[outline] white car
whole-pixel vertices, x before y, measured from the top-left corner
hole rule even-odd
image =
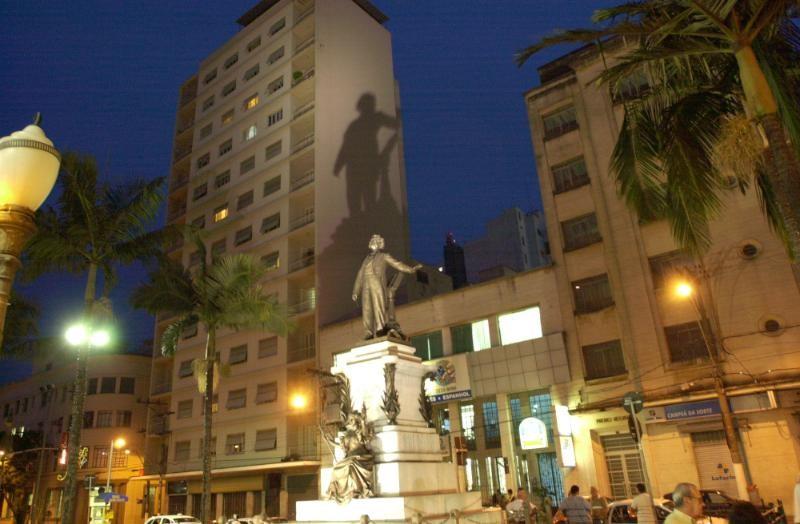
[[[629,510],[632,499],[626,499],[613,502],[609,505],[606,521],[607,524],[622,524],[637,523],[637,518],[631,515]],[[662,524],[666,518],[674,510],[674,505],[672,501],[667,499],[659,498],[653,500],[657,523]],[[695,521],[698,523],[713,524],[724,524],[728,522],[727,519],[712,517],[706,517]]]
[[[158,515],[150,517],[145,521],[145,524],[201,524],[199,519],[189,515],[178,514],[174,515]]]

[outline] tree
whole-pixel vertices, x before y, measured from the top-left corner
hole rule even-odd
[[[615,94],[634,75],[645,75],[651,87],[625,106],[625,116],[611,161],[611,170],[617,180],[622,197],[643,219],[666,218],[678,243],[693,254],[701,254],[709,245],[708,223],[721,209],[720,191],[726,187],[726,176],[735,175],[742,192],[755,185],[770,223],[784,242],[790,258],[796,262],[800,253],[800,112],[797,103],[800,86],[797,64],[800,57],[800,32],[790,17],[799,4],[796,0],[648,0],[595,11],[594,22],[608,24],[599,28],[559,32],[517,53],[517,61],[520,65],[538,51],[550,45],[568,42],[594,43],[602,49],[615,37],[633,45],[624,47],[617,63],[606,70],[597,81],[607,84]],[[732,144],[757,153],[749,156],[750,163],[725,163],[724,149]],[[757,126],[741,125],[741,115]],[[800,280],[800,272],[795,262],[796,277]]]
[[[260,280],[267,270],[258,258],[247,254],[212,256],[209,263],[205,243],[194,233],[190,241],[195,244],[199,257],[199,266],[192,271],[167,258],[151,273],[149,282],[134,291],[132,304],[153,314],[167,313],[177,317],[166,328],[159,343],[165,356],[175,353],[181,335],[187,328],[201,324],[207,333],[204,357],[193,362],[193,368],[199,391],[203,394],[202,491],[202,506],[201,521],[207,524],[211,523],[211,453],[213,396],[221,369],[219,355],[216,349],[216,337],[220,330],[227,329],[237,330],[259,328],[284,336],[290,328],[285,309],[278,305],[274,297],[262,293]]]
[[[12,450],[0,458],[0,484],[2,488],[2,498],[0,498],[0,506],[4,499],[12,513],[15,524],[25,524],[30,509],[29,500],[33,491],[36,472],[35,462],[31,453],[36,452],[41,440],[41,432],[27,431],[20,435],[14,435],[4,432],[0,435],[0,439],[7,445],[3,447]]]
[[[40,312],[39,307],[12,289],[8,307],[0,358],[17,358],[29,356],[38,334],[38,320]]]
[[[171,234],[169,229],[152,231],[148,228],[159,207],[162,197],[163,178],[111,185],[100,182],[96,162],[91,156],[67,152],[62,159],[57,203],[38,209],[36,219],[38,230],[27,247],[23,269],[23,278],[32,279],[47,272],[61,271],[87,275],[84,296],[84,322],[91,324],[101,312],[109,314],[107,297],[116,280],[116,272],[119,265],[148,259],[159,254]],[[68,459],[64,489],[63,523],[75,522],[75,506],[81,427],[86,389],[87,347],[79,347],[77,351],[77,365],[69,428]],[[98,277],[102,277],[102,297],[107,300],[98,299]]]

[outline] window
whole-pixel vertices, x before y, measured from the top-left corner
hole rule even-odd
[[[258,75],[260,68],[259,64],[256,64],[245,72],[244,77],[243,76],[244,81],[247,81],[253,78]]]
[[[243,139],[244,141],[248,141],[256,137],[258,132],[257,124],[253,124],[247,128],[243,131]]]
[[[280,155],[282,148],[282,142],[283,141],[279,140],[271,144],[265,148],[265,161],[268,161]]]
[[[279,268],[279,251],[275,251],[261,257],[261,260],[264,265],[267,272],[275,270]]]
[[[259,98],[258,94],[253,94],[244,101],[243,105],[244,111],[249,110],[255,107],[259,104]]]
[[[275,450],[277,446],[277,429],[275,428],[264,430],[258,430],[256,434],[255,447],[255,451]]]
[[[94,446],[93,452],[92,463],[92,468],[103,468],[107,467],[108,463],[109,446]]]
[[[192,228],[197,229],[203,229],[205,226],[205,215],[202,215],[192,220],[191,225]]]
[[[274,80],[269,83],[267,87],[267,94],[272,95],[283,87],[284,83],[283,75]]]
[[[581,157],[552,168],[554,184],[554,193],[560,193],[580,187],[589,183],[589,179],[584,159]]]
[[[252,239],[252,225],[247,227],[239,230],[235,233],[235,245],[238,246],[247,242]]]
[[[177,462],[187,462],[190,458],[190,454],[191,444],[189,440],[184,441],[179,441],[175,443],[174,452],[174,460]]]
[[[653,281],[653,285],[655,290],[663,289],[671,279],[678,277],[683,269],[692,265],[692,258],[681,251],[677,250],[649,258],[649,263]]]
[[[120,380],[119,394],[134,394],[135,388],[135,377],[121,377]]]
[[[235,390],[230,391],[228,395],[228,400],[226,406],[228,410],[235,409],[244,408],[246,405],[246,387],[241,389]]]
[[[213,125],[214,124],[210,123],[200,129],[199,134],[200,138],[202,139],[206,138],[211,135],[213,129]]]
[[[219,222],[223,220],[228,217],[228,204],[223,204],[214,209],[214,215],[213,213],[214,223]]]
[[[216,68],[204,75],[204,81],[203,79],[204,84],[207,84],[214,80],[217,76],[217,70]]]
[[[221,124],[224,126],[232,122],[234,115],[234,109],[231,109],[227,111],[221,116]]]
[[[241,210],[247,207],[253,203],[254,198],[254,194],[253,190],[251,190],[245,193],[244,193],[238,197],[237,202],[237,211]]]
[[[276,124],[282,120],[283,116],[283,110],[282,108],[268,115],[267,122],[268,126],[272,126]]]
[[[265,234],[278,229],[280,226],[280,213],[276,213],[270,216],[263,219],[261,227],[261,233]]]
[[[411,337],[411,345],[415,347],[415,355],[423,360],[430,360],[443,357],[443,344],[441,331],[436,331],[434,332]]]
[[[709,357],[709,352],[699,323],[696,321],[664,327],[671,362],[680,362],[691,361],[697,359],[705,359]]]
[[[84,429],[91,428],[94,426],[94,412],[92,411],[85,411],[83,414],[83,425],[82,425]]]
[[[123,410],[121,411],[117,411],[117,416],[116,427],[131,427],[132,423],[132,412],[128,410]]]
[[[88,381],[87,386],[87,390],[86,394],[89,395],[93,395],[97,393],[98,385],[98,379],[96,378],[90,378]],[[17,413],[19,412],[19,409],[16,409]]]
[[[578,249],[602,241],[597,225],[597,219],[595,213],[585,215],[561,222],[561,226],[564,240],[564,250],[569,251]]]
[[[235,53],[225,60],[224,65],[224,69],[228,69],[238,62],[238,53]]]
[[[226,436],[225,454],[228,455],[239,454],[244,453],[245,435],[244,433],[238,433],[236,434],[231,434]]]
[[[230,170],[227,170],[217,175],[216,175],[214,184],[216,189],[218,189],[224,186],[230,182]]]
[[[255,400],[256,404],[260,404],[274,402],[277,400],[278,390],[277,382],[271,382],[269,383],[259,384],[257,387],[257,392]]]
[[[268,180],[264,183],[263,190],[263,196],[265,197],[274,193],[280,190],[281,186],[281,176],[279,175]]]
[[[285,51],[283,45],[281,47],[274,51],[270,54],[267,60],[267,65],[273,65],[284,56]]]
[[[254,168],[255,164],[255,160],[254,155],[245,160],[240,163],[240,176],[248,172]]]
[[[226,239],[222,238],[212,243],[211,248],[211,253],[212,257],[218,257],[226,252]]]
[[[649,83],[646,75],[642,71],[638,71],[621,79],[617,85],[612,87],[612,101],[616,104],[639,98],[649,90]]]
[[[619,339],[602,343],[583,346],[582,349],[586,372],[586,379],[590,380],[616,376],[626,374],[626,368],[620,342]]]
[[[99,428],[112,427],[113,416],[113,412],[108,410],[100,410],[102,411],[97,411],[95,427]]]
[[[228,139],[219,146],[218,153],[219,156],[223,156],[232,150],[232,139]]]
[[[554,113],[543,117],[544,131],[544,141],[549,140],[567,133],[578,128],[575,109],[573,106],[571,106]]]
[[[282,19],[272,25],[269,30],[269,36],[273,36],[283,29],[285,27],[286,23],[285,17],[284,19],[283,17]]]
[[[195,201],[201,198],[207,194],[207,183],[204,183],[194,188],[193,193],[193,200]]]
[[[455,326],[450,328],[452,340],[453,353],[461,353],[484,350],[491,347],[488,319],[478,321],[459,326]]]
[[[528,340],[539,338],[543,336],[540,311],[540,307],[531,307],[519,311],[502,314],[498,316],[498,322],[500,334],[500,344],[507,345]]]
[[[222,515],[245,515],[247,512],[246,508],[247,492],[245,491],[238,492],[228,492],[223,494]]]
[[[578,281],[572,283],[576,314],[588,313],[601,310],[614,304],[609,281],[607,275],[601,275]]]
[[[467,445],[469,449],[475,449],[475,419],[474,406],[471,404],[463,404],[460,406],[461,424],[464,438],[467,440]]]
[[[485,436],[485,448],[496,448],[500,447],[500,430],[497,403],[494,401],[482,402],[482,408]]]
[[[193,406],[193,402],[192,398],[187,400],[179,401],[177,405],[177,419],[186,419],[192,417]]]
[[[247,355],[248,351],[247,344],[244,344],[231,348],[229,356],[229,364],[233,365],[236,364],[243,363],[247,361]]]
[[[193,374],[192,364],[193,360],[185,360],[180,363],[178,373],[179,378],[184,378],[191,377]]]
[[[215,99],[214,95],[212,95],[203,101],[202,108],[204,112],[214,106],[215,100]]]
[[[200,169],[206,166],[210,163],[210,155],[211,154],[207,153],[197,159],[197,161],[196,165],[198,169]]]
[[[101,388],[100,393],[116,393],[116,377],[103,377],[101,381]]]
[[[260,339],[258,349],[258,358],[265,358],[277,355],[278,343],[277,337],[270,337],[268,338]]]
[[[261,42],[261,37],[259,36],[251,40],[247,45],[247,52],[251,52],[255,49],[260,46]]]

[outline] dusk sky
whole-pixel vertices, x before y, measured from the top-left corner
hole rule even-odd
[[[394,67],[399,84],[403,117],[412,253],[417,260],[440,265],[445,234],[452,230],[460,244],[481,235],[486,222],[513,205],[527,211],[542,207],[522,93],[538,84],[536,67],[570,49],[565,48],[544,52],[520,70],[513,62],[514,51],[557,29],[589,25],[593,9],[614,2],[594,0],[416,0],[372,0],[390,18],[386,25],[393,35]],[[4,32],[0,68],[3,72],[0,136],[27,126],[36,110],[44,113],[43,128],[59,150],[76,150],[94,155],[103,173],[112,181],[168,176],[177,94],[181,82],[196,72],[200,61],[237,32],[236,19],[255,4],[256,0],[107,2],[103,1],[37,2],[3,2]],[[43,334],[59,333],[69,316],[80,310],[85,276],[52,275],[18,288],[41,306]],[[122,271],[120,284],[113,296],[122,336],[133,346],[152,336],[152,317],[128,307],[128,293],[146,277],[140,267]],[[0,373],[0,381],[18,377],[24,366],[8,365]]]

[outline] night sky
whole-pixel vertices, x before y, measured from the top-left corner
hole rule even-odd
[[[393,36],[394,68],[399,83],[403,117],[412,253],[417,260],[440,265],[445,234],[451,230],[460,243],[480,236],[487,221],[513,205],[527,211],[542,207],[522,93],[538,84],[536,67],[570,49],[547,50],[520,70],[513,62],[514,51],[554,30],[589,25],[592,9],[615,2],[595,0],[372,0],[389,18],[387,25]],[[77,150],[95,155],[102,170],[113,182],[135,177],[150,178],[168,175],[178,86],[197,70],[200,61],[237,32],[235,20],[257,0],[109,2],[105,1],[37,2],[4,2],[1,8],[4,29],[0,68],[4,80],[0,89],[0,136],[27,126],[36,110],[44,114],[43,128],[59,150]],[[52,275],[18,288],[42,307],[42,334],[57,334],[69,316],[80,310],[85,276]],[[146,277],[140,267],[123,271],[120,285],[112,296],[122,335],[131,347],[152,336],[152,317],[128,307],[128,293]],[[26,365],[7,363],[0,372],[0,381],[19,377]]]

